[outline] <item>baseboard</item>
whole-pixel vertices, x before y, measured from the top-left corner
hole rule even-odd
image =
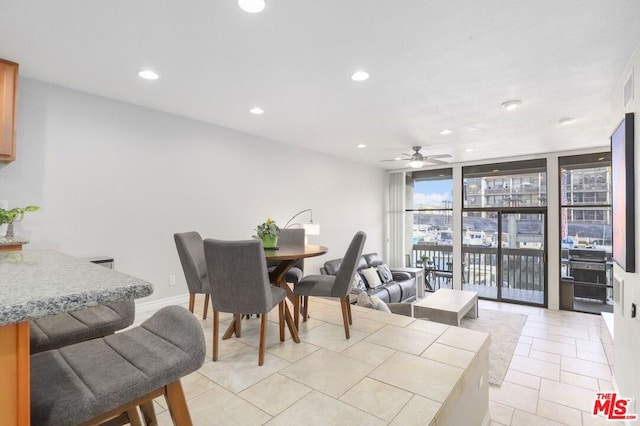
[[[189,293],[180,295],[152,301],[138,303],[136,299],[136,313],[143,313],[155,311],[161,308],[166,306],[187,304],[189,300]]]

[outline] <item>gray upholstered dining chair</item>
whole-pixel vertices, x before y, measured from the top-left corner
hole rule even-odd
[[[210,295],[206,263],[204,253],[203,240],[199,233],[195,232],[174,233],[174,239],[185,276],[190,295],[189,304],[189,312],[194,312],[195,294],[204,294],[205,296],[203,319],[207,318],[208,307]]]
[[[305,246],[305,232],[304,228],[294,228],[292,229],[281,229],[279,234],[278,243],[280,245]],[[304,259],[299,259],[296,263],[285,275],[285,281],[294,285],[294,286],[302,279],[304,271]],[[279,264],[279,261],[268,261],[267,264],[270,272]]]
[[[284,300],[287,293],[281,288],[271,285],[267,273],[266,260],[261,240],[226,241],[207,239],[203,242],[212,300],[213,314],[213,362],[218,360],[219,311],[236,314],[261,314],[261,322],[258,366],[264,364],[265,339],[267,319],[267,313],[279,304],[280,341],[284,341]],[[240,320],[236,315],[236,321]]]
[[[293,291],[296,296],[294,312],[299,312],[300,300],[301,297],[315,296],[324,297],[334,297],[340,299],[346,339],[350,339],[349,330],[349,326],[352,322],[349,295],[360,256],[361,256],[366,238],[366,234],[361,231],[355,234],[347,250],[342,262],[336,275],[309,275],[305,277],[294,287]],[[308,300],[303,311],[303,317],[306,318],[308,307]],[[295,318],[297,321],[297,314]]]

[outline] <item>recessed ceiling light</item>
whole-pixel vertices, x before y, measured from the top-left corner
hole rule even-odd
[[[254,107],[250,109],[249,112],[256,115],[259,115],[264,113],[264,110],[262,108],[258,107]]]
[[[265,9],[265,0],[238,0],[238,4],[241,9],[249,13],[258,13]]]
[[[492,170],[493,173],[499,172],[501,170],[497,169]]]
[[[440,132],[441,135],[448,135],[452,133],[453,131],[450,129],[445,129]]]
[[[468,148],[464,151],[467,152],[472,152],[475,150],[472,148]]]
[[[366,144],[360,143],[362,144],[359,144],[355,147],[362,149],[362,148],[366,148],[367,146]]]
[[[510,100],[501,104],[502,107],[509,111],[513,110],[519,107],[522,103],[522,101],[518,100]]]
[[[558,123],[561,125],[566,125],[574,121],[574,119],[570,117],[563,117],[558,120]]]
[[[355,81],[361,82],[362,81],[368,80],[370,76],[368,72],[361,70],[355,72],[351,75],[351,79]]]
[[[600,157],[596,160],[598,161],[602,161],[606,158],[604,157]]]
[[[157,80],[159,77],[159,75],[153,71],[146,69],[148,70],[143,70],[139,72],[138,73],[139,77],[149,80]]]

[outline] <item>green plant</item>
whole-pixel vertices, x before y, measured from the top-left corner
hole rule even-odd
[[[430,260],[430,257],[426,255],[422,255],[420,258],[423,263],[423,264],[427,264]]]
[[[0,208],[0,225],[5,224],[13,224],[14,222],[18,222],[22,220],[26,212],[30,212],[38,210],[40,208],[37,206],[28,206],[23,208],[15,208],[7,210]]]
[[[280,229],[272,219],[268,218],[265,222],[257,226],[256,230],[257,234],[257,238],[262,239],[266,236],[273,238],[278,237]]]

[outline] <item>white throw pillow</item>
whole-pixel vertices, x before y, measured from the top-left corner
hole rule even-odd
[[[364,277],[369,288],[375,288],[383,284],[376,269],[372,267],[370,268],[363,269],[359,271]]]
[[[371,300],[373,304],[374,309],[378,310],[379,311],[388,313],[392,313],[386,303],[379,298],[375,296],[370,296]]]
[[[357,297],[356,304],[358,306],[369,308],[373,308],[373,303],[370,296],[367,293],[363,292],[359,293]]]

